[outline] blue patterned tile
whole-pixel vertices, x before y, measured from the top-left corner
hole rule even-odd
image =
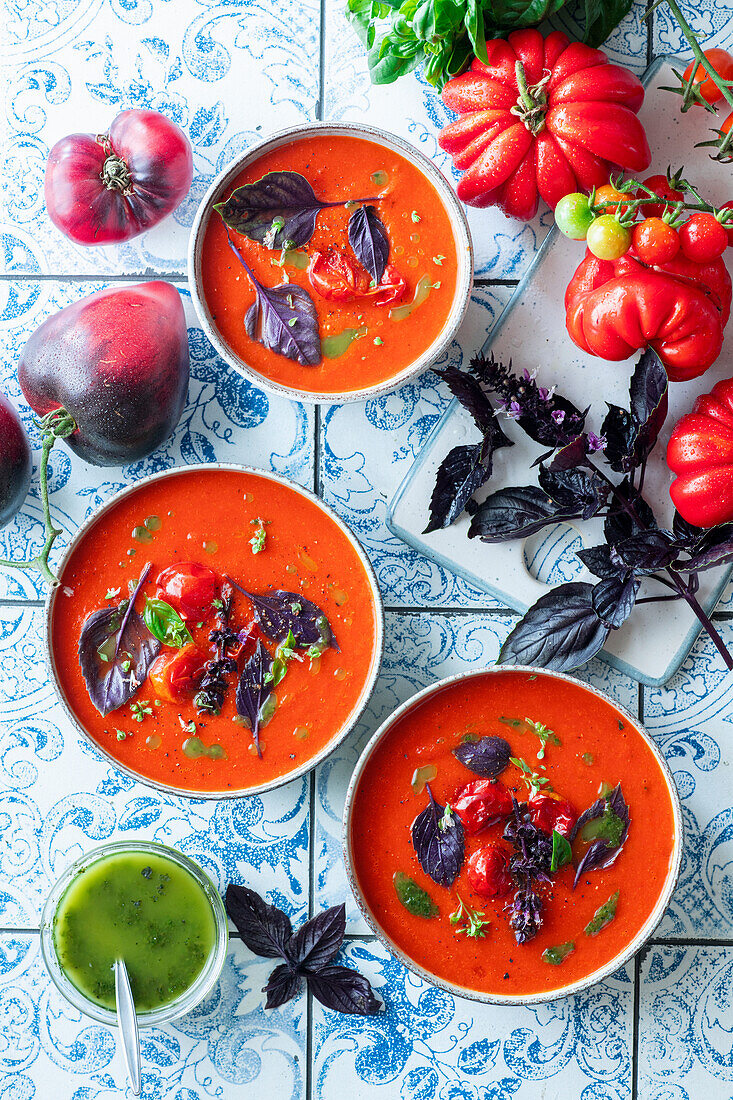
[[[386,528],[388,504],[451,400],[447,389],[431,372],[393,393],[367,402],[327,407],[322,412],[321,484],[323,498],[335,509],[357,534],[373,563],[386,605],[496,606],[492,599],[407,547]],[[468,316],[445,356],[436,364],[459,366],[479,348],[511,295],[511,287],[479,287],[474,290]]]
[[[638,1067],[639,1100],[698,1100],[703,1097],[719,1099],[730,1096],[733,1088],[733,1003],[731,999],[733,952],[729,947],[654,947],[644,957],[641,969]]]
[[[141,836],[174,846],[199,862],[223,891],[229,881],[243,882],[261,892],[267,891],[295,917],[302,917],[308,906],[308,780],[303,778],[262,796],[218,802],[188,799],[161,793],[118,772],[76,732],[55,701],[43,662],[43,612],[39,609],[0,607],[0,830],[4,838],[0,851],[0,927],[37,928],[41,906],[55,879],[81,854],[107,841]]]
[[[120,469],[90,466],[59,443],[52,453],[50,483],[52,512],[63,532],[56,545],[60,549],[89,513],[119,489],[145,475],[176,465],[213,461],[243,463],[271,470],[309,487],[313,485],[314,419],[313,408],[262,392],[225,365],[217,354],[199,326],[187,289],[180,289],[188,326],[191,372],[188,401],[177,429],[166,443],[147,458]],[[16,364],[26,340],[40,323],[59,309],[109,284],[94,282],[0,282],[5,298],[0,324],[5,344],[0,363],[0,387],[20,411],[34,447],[35,469],[31,492],[18,517],[0,533],[0,557],[32,556],[43,544],[42,512],[38,492],[39,439],[32,412],[24,402],[16,376]],[[0,571],[0,596],[43,596],[43,584],[34,574]]]
[[[390,957],[377,941],[350,944],[344,960],[367,975],[388,1011],[368,1018],[338,1017],[314,1003],[314,1065],[318,1100],[338,1100],[346,1094],[353,1100],[374,1100],[379,1097],[406,1100],[534,1100],[541,1096],[547,1100],[627,1100],[631,1092],[631,1047],[633,987],[632,970],[629,966],[583,994],[534,1008],[507,1008],[481,1005],[453,997],[423,982]]]
[[[0,202],[2,267],[8,272],[99,273],[185,271],[188,234],[195,210],[215,174],[264,134],[314,117],[317,103],[320,11],[317,0],[284,0],[276,6],[261,0],[216,0],[202,4],[189,0],[7,0],[3,39],[6,135],[3,160],[5,186]],[[160,110],[179,124],[192,141],[195,177],[188,197],[174,215],[153,230],[121,246],[90,248],[75,245],[48,223],[43,196],[43,178],[48,151],[59,138],[74,131],[104,132],[120,109],[147,107]]]
[[[264,1012],[262,989],[272,964],[269,960],[255,959],[239,940],[232,940],[220,980],[206,999],[192,1013],[164,1027],[141,1030],[143,1100],[239,1100],[247,1086],[264,1090],[279,1100],[300,1100],[305,1097],[305,994],[275,1012]],[[51,984],[41,958],[37,935],[5,935],[0,937],[0,1100],[108,1100],[131,1095],[115,1032],[82,1016],[64,1001]]]
[[[698,34],[706,49],[713,46],[717,46],[730,49],[733,39],[733,27],[727,5],[723,3],[714,3],[709,0],[679,0],[679,5],[684,17],[694,32]],[[668,54],[677,54],[682,59],[686,60],[692,58],[692,51],[684,38],[676,21],[666,5],[662,3],[654,12],[653,21],[653,46],[655,55]],[[706,115],[706,120],[713,117]]]

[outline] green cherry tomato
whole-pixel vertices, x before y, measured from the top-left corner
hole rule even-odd
[[[594,219],[591,209],[588,196],[582,193],[570,193],[561,198],[555,208],[554,214],[556,223],[561,233],[570,239],[579,240],[585,240],[588,230]]]
[[[629,250],[631,243],[631,233],[629,229],[622,225],[614,215],[606,214],[595,219],[588,230],[587,237],[587,247],[592,254],[601,260],[614,260],[620,258]]]

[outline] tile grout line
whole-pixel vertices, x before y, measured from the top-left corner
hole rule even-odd
[[[638,1100],[638,1056],[639,1032],[640,986],[641,952],[639,952],[634,960],[633,1016],[632,1027],[631,1072],[631,1095],[630,1100]]]

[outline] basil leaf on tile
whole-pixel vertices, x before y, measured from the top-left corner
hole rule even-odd
[[[497,664],[514,664],[537,665],[559,671],[570,670],[587,661],[599,651],[608,636],[609,629],[600,619],[593,606],[593,586],[584,582],[571,582],[557,586],[537,601],[515,626],[503,644],[497,659]]]
[[[549,964],[556,966],[562,964],[565,960],[575,949],[575,945],[574,941],[567,941],[565,943],[547,948],[542,954],[542,959]]]
[[[288,945],[288,955],[292,966],[303,972],[318,971],[333,959],[341,947],[346,927],[345,904],[331,907],[305,922],[293,935]]]
[[[585,927],[584,931],[587,936],[595,936],[614,919],[616,912],[620,892],[618,889],[606,902],[597,909],[592,919]]]
[[[437,915],[439,911],[438,907],[428,893],[411,878],[403,872],[398,871],[393,874],[393,883],[398,899],[405,909],[412,914],[424,918],[431,918]]]
[[[271,640],[281,644],[292,631],[295,645],[299,648],[316,647],[322,651],[330,647],[339,649],[327,618],[322,609],[299,593],[277,590],[263,596],[247,591],[226,575],[225,579],[249,599],[252,605],[256,623],[263,634]]]
[[[462,868],[465,852],[464,829],[461,821],[455,813],[446,814],[446,809],[435,801],[429,783],[425,785],[429,798],[429,806],[419,814],[413,823],[411,830],[412,842],[418,859],[424,871],[436,884],[448,887],[452,885]]]
[[[550,869],[553,873],[563,866],[571,862],[572,858],[572,849],[567,839],[560,833],[556,830],[553,830],[552,837],[552,853]]]
[[[225,904],[227,912],[248,948],[259,957],[287,959],[286,947],[292,935],[292,927],[289,917],[277,907],[266,902],[254,891],[242,885],[229,884],[226,891]]]
[[[271,973],[267,983],[261,990],[267,994],[265,1009],[271,1009],[280,1007],[299,994],[302,983],[302,976],[292,970],[288,963],[277,966]]]
[[[83,677],[92,703],[103,716],[129,702],[147,676],[151,666],[161,649],[160,642],[149,631],[134,607],[135,600],[151,569],[151,563],[147,563],[128,601],[123,601],[118,605],[100,609],[90,614],[82,626],[78,647],[78,656]]]
[[[348,239],[355,256],[370,275],[375,285],[380,283],[387,264],[390,248],[388,235],[385,227],[378,215],[374,206],[364,205],[351,212],[348,223]]]
[[[524,486],[501,489],[488,496],[474,511],[468,533],[469,538],[478,537],[482,542],[492,543],[524,538],[557,521],[582,518],[581,510],[561,505],[553,501],[539,486]]]
[[[274,660],[259,640],[255,651],[246,663],[240,675],[237,685],[235,698],[237,713],[248,720],[254,743],[257,749],[258,756],[262,756],[259,741],[259,730],[271,716],[268,710],[268,703],[272,695],[272,686],[266,681]]]
[[[147,596],[143,612],[143,619],[150,633],[165,645],[174,648],[180,648],[191,643],[193,639],[184,621],[175,609],[164,600]]]
[[[501,737],[491,735],[482,737],[476,741],[464,742],[452,750],[453,754],[463,765],[476,774],[485,778],[494,779],[505,770],[509,763],[511,751],[509,744]]]
[[[327,966],[313,974],[307,974],[308,987],[316,999],[327,1008],[346,1014],[366,1016],[378,1013],[382,1007],[381,1003],[375,996],[369,981],[355,970],[342,966]]]

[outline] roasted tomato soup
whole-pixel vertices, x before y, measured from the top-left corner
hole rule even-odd
[[[248,472],[192,469],[143,485],[105,513],[87,532],[65,565],[51,620],[51,643],[63,694],[82,727],[109,755],[145,778],[192,793],[238,791],[274,781],[302,767],[336,736],[359,704],[375,658],[376,620],[370,583],[358,553],[335,522],[313,502],[286,486]]]
[[[435,188],[420,170],[396,152],[359,137],[318,135],[295,141],[267,153],[243,170],[210,217],[202,250],[203,292],[216,326],[235,354],[271,381],[308,392],[345,393],[392,379],[432,345],[443,329],[454,300],[457,275],[456,245],[449,217]],[[279,307],[295,309],[282,323],[274,317],[271,299],[256,291],[252,275],[265,290],[281,287]],[[295,298],[283,288],[298,287]]]
[[[505,671],[467,679],[436,692],[398,720],[371,754],[356,788],[350,827],[354,866],[359,887],[378,924],[405,955],[440,979],[483,993],[515,997],[557,990],[595,973],[627,947],[650,916],[665,885],[675,844],[674,813],[664,774],[646,743],[618,711],[580,685],[528,673]]]

